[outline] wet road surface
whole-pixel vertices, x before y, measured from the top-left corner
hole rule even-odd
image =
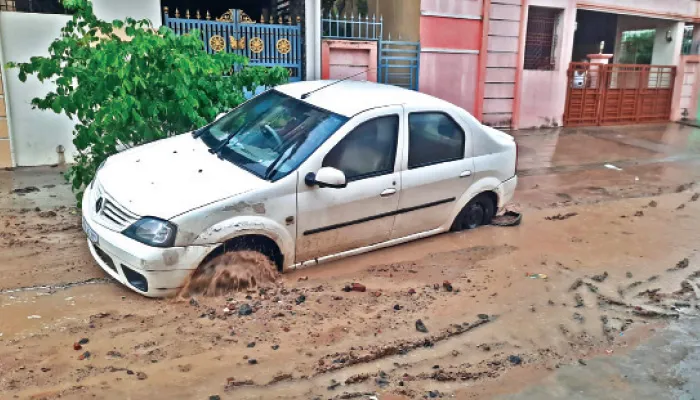
[[[519,132],[521,182],[512,207],[524,210],[524,224],[516,228],[485,227],[476,231],[445,235],[283,275],[280,284],[265,293],[240,294],[227,299],[198,299],[195,303],[146,300],[109,281],[89,257],[70,191],[55,168],[29,169],[0,173],[0,248],[0,394],[21,398],[208,398],[213,395],[234,399],[277,398],[366,398],[397,399],[442,397],[471,398],[697,398],[696,376],[698,366],[696,325],[698,298],[692,287],[700,282],[697,236],[700,232],[700,201],[694,200],[700,180],[698,130],[672,124],[651,126]],[[342,287],[356,281],[366,286],[366,292],[344,292]],[[239,317],[238,310],[244,304],[252,305],[254,314]],[[418,318],[427,326],[427,334],[415,329]],[[89,339],[80,351],[72,348],[81,338]]]

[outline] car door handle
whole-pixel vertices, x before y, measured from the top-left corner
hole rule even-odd
[[[380,195],[382,197],[388,197],[393,195],[398,191],[394,188],[387,188],[389,189],[385,189]]]
[[[460,174],[460,178],[468,177],[472,175],[472,171],[468,170],[465,171],[464,171]]]

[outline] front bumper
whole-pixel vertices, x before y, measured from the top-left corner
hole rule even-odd
[[[96,215],[92,206],[90,189],[86,189],[82,205],[82,211],[85,222],[98,236],[98,241],[94,243],[87,239],[90,252],[97,263],[106,273],[127,287],[147,297],[165,297],[175,294],[182,285],[187,277],[197,268],[210,251],[214,249],[216,245],[163,248],[152,247],[141,243],[127,237],[121,233],[108,229],[96,221]]]

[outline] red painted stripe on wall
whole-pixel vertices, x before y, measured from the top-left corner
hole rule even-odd
[[[440,48],[466,50],[479,50],[481,46],[482,30],[482,21],[473,20],[426,16],[422,16],[420,23],[421,46],[427,48]]]

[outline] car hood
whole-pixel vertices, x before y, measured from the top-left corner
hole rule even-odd
[[[210,153],[208,147],[199,139],[193,138],[191,134],[183,134],[134,148],[110,157],[97,175],[97,181],[104,191],[123,207],[140,216],[151,216],[168,219],[219,200],[238,195],[266,185],[266,181]]]

